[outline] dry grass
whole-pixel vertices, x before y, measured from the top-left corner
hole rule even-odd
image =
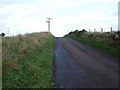
[[[3,60],[3,69],[13,69],[15,70],[20,69],[17,64],[17,61],[21,60],[25,57],[24,56],[28,55],[38,47],[40,47],[44,45],[49,36],[51,36],[51,34],[49,33],[34,33],[34,34],[18,35],[19,36],[9,37],[4,37],[3,40],[3,49],[2,47],[3,54],[2,52],[3,56],[2,54]]]
[[[40,33],[36,33],[21,35],[10,37],[3,37],[3,44],[2,51],[3,63],[2,61],[3,67],[3,87],[6,88],[21,88],[19,87],[26,88],[33,88],[34,86],[40,88],[47,87],[51,87],[51,81],[50,81],[52,78],[52,63],[54,54],[53,49],[53,43],[54,39],[51,33],[46,32],[42,32]],[[46,74],[46,77],[42,76],[45,74]],[[40,79],[35,79],[38,78]],[[49,54],[50,53],[52,54]]]

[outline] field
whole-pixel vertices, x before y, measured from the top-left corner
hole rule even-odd
[[[88,32],[85,30],[80,31],[76,30],[76,31],[71,32],[68,34],[64,36],[66,37],[70,37],[82,42],[87,44],[88,45],[96,48],[104,52],[112,55],[118,58],[120,58],[120,53],[118,51],[120,48],[120,33],[119,31],[115,32],[116,31],[112,32]]]
[[[53,67],[54,49],[54,38],[51,33],[46,32],[42,32],[40,33],[36,33],[21,35],[10,37],[3,37],[3,41],[2,54],[3,60],[2,65],[3,63],[2,82],[2,87],[5,88],[52,88],[53,86],[52,81],[53,83]]]

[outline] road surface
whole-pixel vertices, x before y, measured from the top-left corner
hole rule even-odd
[[[70,38],[56,38],[55,43],[55,86],[58,88],[118,88],[118,59],[110,55],[104,53],[98,50],[87,45],[77,41]]]

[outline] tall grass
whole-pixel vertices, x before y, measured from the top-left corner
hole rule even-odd
[[[2,48],[3,54],[2,52],[3,56],[3,88],[51,88],[52,86],[52,73],[53,75],[52,69],[53,69],[52,65],[54,54],[53,50],[53,46],[54,38],[51,33],[43,32],[41,33],[37,33],[22,35],[20,35],[12,37],[4,37],[3,40],[3,50]]]

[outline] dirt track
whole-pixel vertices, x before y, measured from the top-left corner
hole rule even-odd
[[[71,88],[117,88],[118,86],[118,59],[110,55],[109,55],[97,50],[96,49],[82,43],[72,39],[68,38],[56,38],[55,45],[56,43],[55,54],[55,68],[56,66],[55,73],[55,78],[56,87]]]

